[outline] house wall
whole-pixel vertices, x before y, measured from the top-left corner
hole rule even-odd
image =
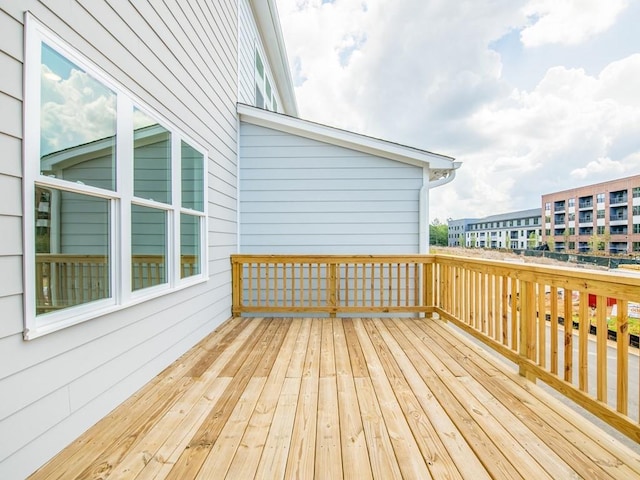
[[[273,80],[273,75],[269,66],[268,61],[254,17],[248,0],[239,0],[238,11],[239,34],[238,43],[238,69],[239,74],[238,83],[238,94],[239,102],[254,106],[256,104],[255,85],[255,52],[257,48],[265,65],[265,70],[278,103],[281,107],[282,103],[277,86]]]
[[[236,173],[237,131],[237,1],[229,0],[212,2],[168,0],[164,2],[112,0],[38,1],[2,2],[0,6],[0,152],[0,273],[0,462],[0,479],[23,478],[36,469],[225,320],[230,314],[230,277],[229,256],[237,247],[237,182]],[[35,17],[102,70],[208,150],[209,281],[28,341],[23,340],[22,147],[24,34],[24,10],[30,10]]]
[[[278,131],[241,122],[240,154],[241,158],[240,184],[242,193],[240,205],[241,225],[241,252],[246,253],[301,253],[380,254],[385,253],[414,254],[419,252],[419,192],[423,182],[423,172],[421,168]]]

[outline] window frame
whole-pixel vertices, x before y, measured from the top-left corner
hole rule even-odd
[[[254,101],[256,106],[262,109],[266,109],[278,113],[278,103],[276,99],[276,93],[272,82],[269,77],[267,66],[263,59],[264,57],[260,52],[260,50],[256,44],[254,51],[254,66],[255,88],[256,88]],[[262,105],[258,105],[258,92],[262,98]],[[258,61],[262,67],[262,74],[258,66]]]
[[[65,41],[27,13],[25,23],[24,100],[23,115],[24,123],[23,160],[23,244],[24,339],[28,340],[129,307],[136,304],[207,281],[209,277],[208,266],[208,151],[114,79]],[[45,176],[40,173],[40,141],[42,43],[44,43],[116,94],[115,187],[113,191],[67,180]],[[109,205],[108,247],[109,263],[109,287],[110,297],[63,308],[58,311],[36,315],[36,296],[35,195],[36,187],[57,189],[61,191],[88,195],[107,200]],[[134,196],[133,168],[134,146],[134,107],[140,110],[171,132],[171,182],[170,203],[163,203]],[[166,256],[167,282],[133,291],[131,283],[131,208],[134,204],[167,211]],[[181,194],[181,145],[183,141],[202,155],[202,181],[203,211],[182,207]],[[183,212],[200,218],[199,274],[180,278],[180,216]]]

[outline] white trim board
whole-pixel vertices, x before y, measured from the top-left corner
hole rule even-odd
[[[238,104],[237,109],[240,120],[249,124],[261,126],[342,147],[420,167],[427,167],[431,170],[437,170],[450,176],[462,163],[455,162],[454,158],[375,138],[305,120],[295,117],[276,113],[243,104]]]

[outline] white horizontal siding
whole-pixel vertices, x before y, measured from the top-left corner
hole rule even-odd
[[[258,126],[241,123],[241,250],[245,253],[417,253],[419,249],[419,193],[423,183],[423,172],[421,168]]]
[[[216,2],[168,0],[164,2],[113,0],[77,0],[66,2],[5,2],[0,10],[0,102],[0,150],[3,154],[0,170],[0,300],[0,454],[0,478],[24,478],[230,316],[231,291],[229,255],[237,250],[237,227],[237,113],[238,46],[237,0],[221,0]],[[26,9],[104,72],[207,149],[209,220],[207,233],[210,281],[26,342],[22,338],[23,319],[22,290],[22,139],[23,29],[22,20]]]
[[[238,57],[239,61],[238,96],[240,102],[251,105],[255,105],[255,49],[256,39],[258,36],[248,0],[239,0],[239,7],[238,15],[239,27],[239,40]]]

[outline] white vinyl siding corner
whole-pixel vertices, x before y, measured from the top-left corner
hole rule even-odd
[[[419,253],[419,194],[423,184],[423,169],[414,166],[264,127],[241,122],[240,132],[241,172],[241,252],[246,253],[380,254],[385,253],[412,254]]]

